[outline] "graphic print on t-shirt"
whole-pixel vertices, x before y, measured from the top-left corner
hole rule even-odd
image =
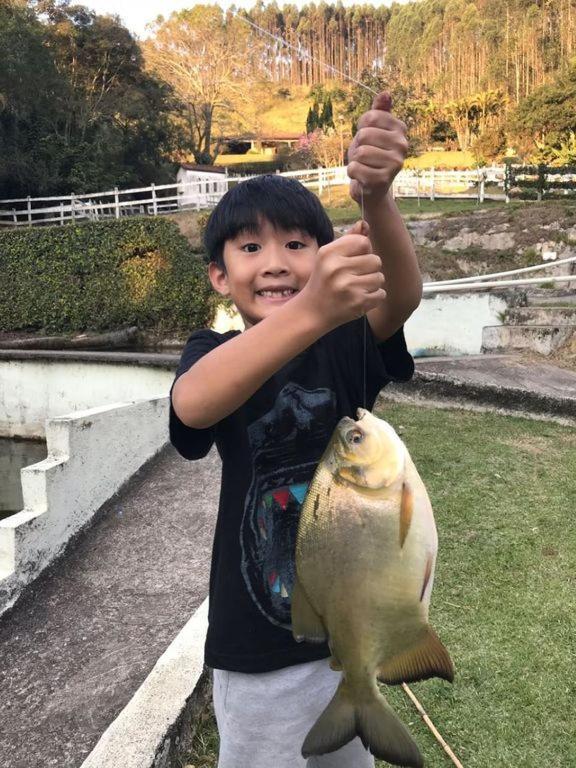
[[[294,552],[300,508],[316,467],[337,423],[336,398],[333,392],[326,388],[310,391],[290,382],[281,390],[271,410],[247,428],[253,463],[252,483],[247,495],[240,535],[242,551],[241,569],[249,592],[260,611],[274,624],[290,629],[290,597],[294,582]]]

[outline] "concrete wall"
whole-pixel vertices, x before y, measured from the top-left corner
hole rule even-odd
[[[406,324],[405,332],[408,349],[414,356],[480,354],[482,346],[482,331],[485,326],[501,325],[500,313],[507,308],[507,301],[499,295],[475,292],[469,293],[428,295],[423,297],[421,304]],[[213,328],[222,333],[233,329],[244,328],[238,313],[220,308]]]
[[[501,325],[500,315],[507,307],[507,302],[503,297],[493,294],[473,292],[462,294],[440,294],[424,296],[419,307],[406,323],[405,332],[408,348],[414,356],[443,355],[457,355],[480,354],[482,346],[482,331],[485,326]]]
[[[13,604],[23,588],[42,572],[64,548],[69,539],[87,523],[104,502],[108,499],[150,458],[168,441],[168,398],[164,396],[140,401],[101,407],[48,420],[46,427],[48,459],[21,470],[24,509],[0,522],[0,614]]]
[[[145,365],[112,363],[91,362],[86,354],[83,359],[60,359],[55,355],[49,358],[0,359],[0,436],[43,437],[45,429],[44,423],[46,419],[109,404],[167,395],[174,377],[175,361],[172,369]]]

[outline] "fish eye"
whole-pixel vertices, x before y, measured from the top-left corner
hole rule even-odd
[[[355,444],[358,444],[362,442],[364,438],[364,434],[359,430],[352,430],[348,433],[347,438],[348,442]]]

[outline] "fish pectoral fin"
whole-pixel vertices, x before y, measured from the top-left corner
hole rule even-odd
[[[379,668],[378,679],[382,682],[392,685],[404,682],[414,682],[434,677],[439,677],[452,682],[454,677],[454,669],[451,659],[447,650],[431,627],[427,626],[422,634],[418,643],[388,660]]]
[[[400,548],[404,547],[403,546],[409,531],[412,519],[414,507],[414,494],[412,488],[408,482],[404,482],[402,489],[401,505],[400,510],[400,525],[399,532]]]
[[[296,575],[291,601],[292,632],[296,641],[300,642],[305,640],[311,642],[320,643],[326,641],[328,636],[325,628],[320,617],[311,605],[309,600]]]
[[[332,670],[335,671],[340,672],[338,671],[343,671],[343,667],[341,663],[333,653],[329,661],[329,665]]]

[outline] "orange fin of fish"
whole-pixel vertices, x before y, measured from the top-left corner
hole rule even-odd
[[[454,675],[454,668],[447,650],[431,627],[427,626],[421,637],[420,642],[407,650],[386,661],[379,669],[378,680],[391,685],[418,681],[434,677],[439,677],[452,682]]]
[[[402,494],[400,514],[400,547],[402,548],[409,530],[412,518],[414,505],[414,497],[412,489],[409,484],[405,482],[402,489]]]
[[[427,559],[423,583],[421,591],[420,598],[420,603],[423,599],[431,577],[434,560],[433,556],[429,555],[428,559]]]
[[[308,598],[301,585],[297,576],[296,576],[291,599],[292,631],[295,640],[299,642],[305,640],[311,642],[321,643],[327,640],[327,633],[320,617],[311,605]]]
[[[340,661],[333,654],[330,659],[329,664],[330,668],[334,671],[342,671],[343,667]]]

